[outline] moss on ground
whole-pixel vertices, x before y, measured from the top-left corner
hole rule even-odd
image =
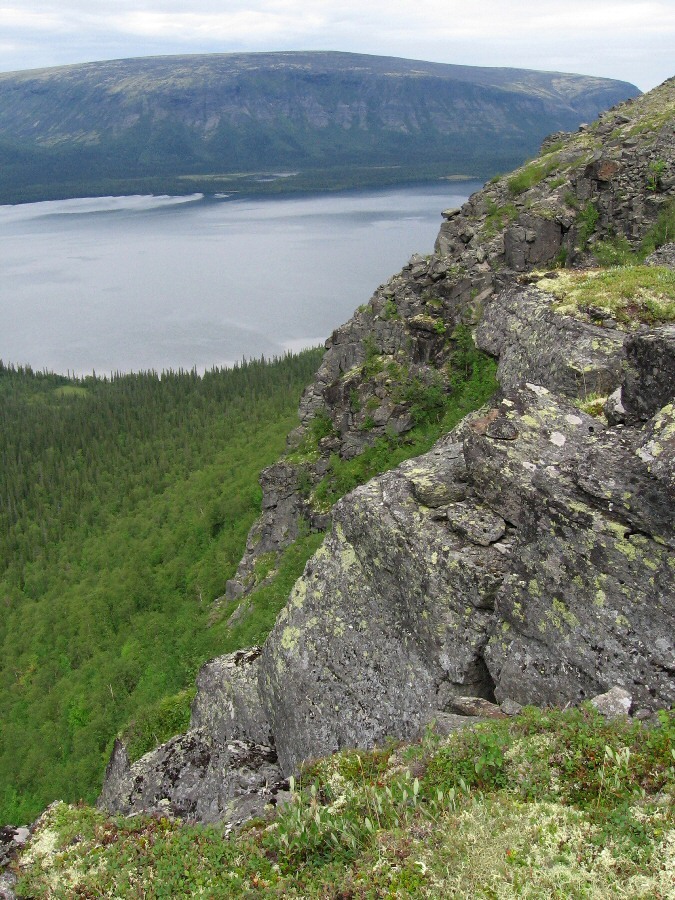
[[[561,271],[553,278],[548,277],[538,282],[538,286],[555,297],[554,309],[559,313],[599,324],[611,319],[614,327],[629,329],[642,324],[657,325],[675,322],[675,272],[667,267],[635,265],[580,271]]]
[[[32,898],[107,897],[298,898],[550,898],[663,898],[671,896],[675,875],[674,801],[675,797],[675,715],[663,711],[657,726],[623,720],[608,722],[589,706],[568,711],[527,709],[515,719],[495,721],[440,739],[431,731],[415,745],[392,745],[372,751],[349,751],[312,763],[292,785],[292,801],[228,839],[218,826],[185,825],[165,818],[110,818],[88,807],[59,804],[49,809],[21,862],[19,892]]]

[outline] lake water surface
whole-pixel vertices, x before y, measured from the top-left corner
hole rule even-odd
[[[357,306],[367,301],[377,286],[402,267],[414,252],[430,253],[441,222],[440,210],[461,204],[480,184],[464,183],[281,198],[127,197],[60,201],[0,207],[0,360],[65,373],[89,374],[148,369],[207,368],[322,343],[335,327],[347,320]]]

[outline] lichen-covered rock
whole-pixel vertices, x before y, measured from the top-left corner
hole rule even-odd
[[[333,531],[295,588],[262,652],[261,693],[269,716],[283,770],[288,773],[303,760],[349,746],[369,746],[389,735],[410,738],[435,711],[454,712],[475,683],[484,699],[508,699],[512,704],[575,703],[621,683],[648,709],[671,704],[675,698],[673,647],[675,578],[672,508],[675,500],[665,480],[638,453],[646,438],[641,429],[609,428],[540,385],[526,385],[506,394],[494,407],[469,417],[431,452],[358,488],[335,507]],[[436,505],[453,487],[460,476],[464,500]],[[461,445],[467,468],[455,461]]]
[[[618,331],[587,324],[558,314],[551,307],[551,296],[536,288],[516,285],[501,292],[487,304],[483,318],[475,333],[477,347],[499,358],[498,379],[505,391],[527,381],[536,383],[570,398],[585,397],[591,394],[607,395],[621,385],[625,335]]]
[[[98,808],[116,812],[121,809],[122,797],[128,796],[131,790],[131,767],[126,747],[118,737],[114,743],[112,752],[105,771],[101,793],[97,801]]]
[[[111,813],[132,814],[156,812],[206,822],[223,821],[234,824],[261,812],[284,782],[278,767],[274,749],[247,741],[230,741],[224,744],[217,744],[203,727],[174,738],[140,759],[124,771],[120,768],[114,773],[108,770],[103,792],[97,805]]]
[[[19,856],[31,838],[31,829],[23,826],[4,825],[0,827],[0,900],[16,900],[15,887],[18,879],[10,867],[11,863]]]
[[[448,521],[438,521],[429,507],[419,503],[413,490],[436,464],[439,473],[449,474],[458,449],[449,439],[432,453],[402,466],[353,492],[335,507],[333,530],[298,582],[264,647],[261,659],[261,692],[271,724],[282,770],[290,773],[303,759],[322,755],[346,746],[370,746],[388,736],[410,737],[438,706],[437,694],[441,685],[450,685],[455,693],[492,694],[481,656],[488,632],[494,598],[506,568],[503,555],[483,541],[473,541]]]
[[[214,659],[202,667],[197,678],[197,692],[192,706],[191,729],[201,728],[206,730],[214,741],[223,744],[233,740],[245,740],[264,745],[273,745],[273,739],[269,723],[264,715],[258,690],[258,664],[261,648],[255,647]]]
[[[647,471],[665,485],[666,496],[664,503],[668,503],[667,497],[672,497],[675,490],[675,404],[671,402],[665,406],[647,423],[640,436],[641,440],[635,451],[636,455],[646,464]]]
[[[475,434],[466,441],[467,465],[477,492],[508,520],[518,526],[511,559],[513,567],[498,596],[493,633],[485,653],[497,697],[509,697],[521,703],[576,703],[616,684],[626,687],[639,703],[652,708],[671,705],[675,699],[674,662],[672,636],[675,631],[675,566],[672,510],[675,498],[663,479],[657,479],[635,452],[641,434],[628,435],[625,428],[610,434],[592,418],[579,413],[550,394],[539,396],[525,389],[503,400],[520,430],[520,440],[507,444],[490,440],[486,435]]]

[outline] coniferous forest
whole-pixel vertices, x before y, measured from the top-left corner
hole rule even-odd
[[[231,628],[226,624],[232,607],[213,607],[241,558],[248,530],[260,509],[259,472],[282,453],[287,432],[296,424],[299,395],[319,364],[320,351],[309,351],[279,360],[247,362],[229,370],[162,372],[76,379],[0,364],[0,821],[30,821],[54,798],[95,800],[113,737],[124,730],[131,752],[137,756],[186,725],[195,673],[207,658],[259,641],[267,632],[320,535],[305,535],[285,553],[274,585],[260,588],[252,613]]]

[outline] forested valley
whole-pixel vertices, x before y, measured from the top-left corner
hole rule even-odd
[[[31,821],[54,797],[94,801],[114,736],[123,730],[131,752],[137,756],[186,725],[196,671],[207,658],[262,640],[321,535],[305,535],[285,553],[273,584],[258,589],[251,613],[230,628],[227,623],[233,605],[213,603],[223,592],[242,554],[248,530],[260,510],[259,472],[282,454],[287,433],[297,422],[298,397],[318,366],[321,351],[314,350],[270,362],[245,362],[232,369],[131,374],[76,379],[0,364],[0,822]]]

